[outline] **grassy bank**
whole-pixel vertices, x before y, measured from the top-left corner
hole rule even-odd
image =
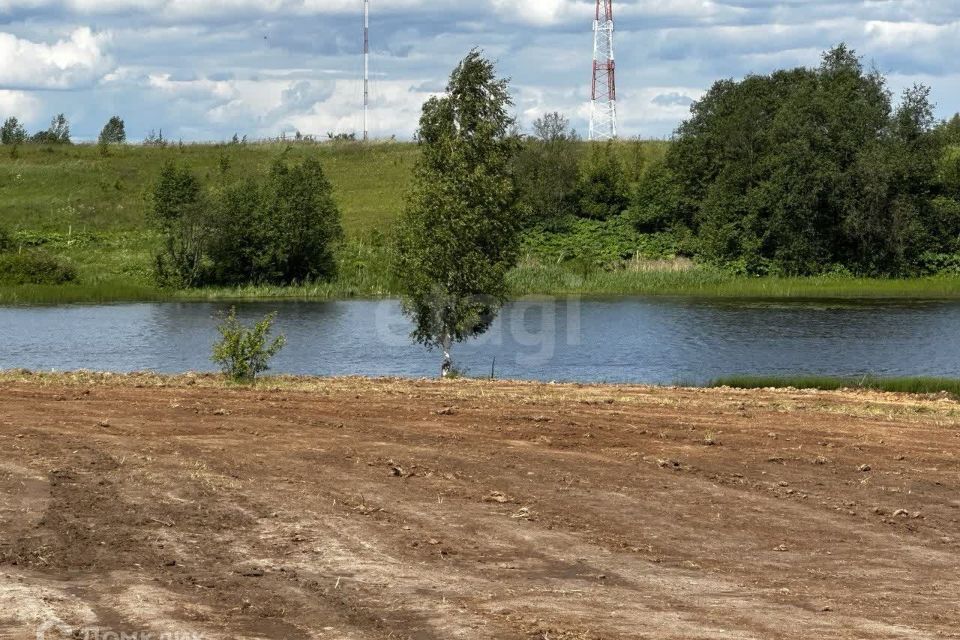
[[[367,145],[283,143],[234,145],[172,145],[165,147],[124,146],[111,149],[104,158],[95,146],[83,145],[61,147],[23,146],[14,158],[6,148],[0,150],[0,224],[13,232],[15,242],[25,249],[40,248],[67,260],[77,268],[78,283],[55,286],[0,286],[0,304],[11,304],[179,300],[273,299],[332,299],[389,296],[396,292],[388,270],[387,238],[403,203],[418,150],[414,144],[390,142]],[[243,178],[251,173],[265,171],[281,153],[294,160],[309,156],[318,157],[334,186],[336,199],[343,215],[346,241],[340,252],[340,275],[337,281],[292,287],[251,287],[169,291],[159,290],[152,281],[151,264],[159,239],[146,225],[150,191],[164,163],[173,160],[190,165],[206,183]],[[615,270],[554,263],[542,257],[525,259],[509,276],[513,295],[661,295],[748,298],[899,298],[960,299],[960,276],[902,280],[879,280],[844,278],[745,278],[705,268],[626,268]],[[624,165],[633,178],[650,158],[663,152],[664,142],[623,144]]]
[[[907,377],[887,378],[868,376],[852,378],[821,376],[730,376],[713,381],[709,386],[745,389],[784,388],[829,390],[851,389],[918,394],[948,393],[956,397],[960,397],[960,379],[928,377]]]
[[[754,278],[733,276],[712,270],[696,268],[688,271],[592,271],[585,273],[566,267],[520,266],[509,274],[512,295],[603,296],[682,296],[731,299],[864,300],[960,300],[960,277],[943,276],[905,280],[812,277],[808,278]],[[63,285],[36,285],[0,286],[0,304],[90,303],[164,301],[255,300],[269,299],[314,300],[390,297],[396,294],[392,281],[382,264],[374,263],[375,267],[346,272],[334,282],[321,282],[287,287],[271,286],[215,287],[185,290],[162,290],[154,286],[146,276],[124,280],[116,277]]]
[[[840,277],[761,278],[737,276],[706,268],[695,268],[683,271],[664,270],[660,271],[628,270],[609,271],[597,270],[581,272],[561,266],[545,267],[521,267],[512,272],[510,278],[512,289],[516,295],[547,293],[555,295],[628,295],[695,296],[725,298],[794,299],[960,299],[960,277],[946,276],[909,279],[875,279]]]

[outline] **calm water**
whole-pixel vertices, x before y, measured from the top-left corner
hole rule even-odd
[[[522,300],[508,307],[487,336],[456,348],[455,359],[473,375],[488,375],[495,357],[497,377],[548,380],[671,382],[703,382],[724,374],[960,375],[960,303],[772,303],[658,299],[575,300]],[[216,335],[216,317],[228,304],[159,304],[21,307],[0,308],[0,368],[177,372],[214,369],[208,355]],[[322,303],[264,303],[238,305],[238,313],[247,321],[278,310],[278,328],[288,336],[288,346],[274,361],[274,372],[303,374],[433,376],[438,372],[439,355],[409,342],[410,327],[393,301],[351,301]]]

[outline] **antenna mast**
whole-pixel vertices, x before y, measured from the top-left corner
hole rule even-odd
[[[369,60],[370,56],[369,39],[369,0],[364,0],[364,46],[363,50],[364,56],[364,83],[363,126],[363,140],[368,142],[369,136]]]
[[[617,138],[616,82],[615,76],[613,0],[597,0],[594,27],[594,46],[591,113],[589,136],[591,140],[599,141]]]

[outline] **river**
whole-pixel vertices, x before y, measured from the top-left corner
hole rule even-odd
[[[960,375],[960,302],[780,302],[659,298],[570,299],[522,299],[509,305],[487,335],[455,348],[455,360],[471,375],[521,379],[595,382],[702,383],[727,374],[922,375]],[[209,358],[218,316],[230,307],[227,303],[152,303],[146,304],[0,307],[0,368],[174,372],[215,370]],[[395,301],[387,301],[279,302],[237,304],[239,316],[247,321],[277,310],[277,329],[287,335],[288,345],[273,362],[273,372],[311,375],[435,376],[439,367],[439,354],[409,341],[410,326]]]

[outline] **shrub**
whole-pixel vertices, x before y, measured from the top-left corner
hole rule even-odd
[[[68,283],[76,280],[77,274],[73,266],[43,251],[27,251],[20,253],[12,253],[0,254],[0,283],[7,285],[55,285]]]
[[[27,139],[27,132],[23,126],[16,117],[10,117],[4,123],[0,132],[0,142],[4,145],[15,145],[23,144]]]
[[[586,169],[582,173],[578,187],[578,214],[582,217],[598,220],[608,220],[620,214],[630,206],[629,189],[624,170],[612,140],[602,145],[595,145]]]
[[[212,360],[221,366],[223,372],[232,381],[238,383],[250,383],[255,381],[257,375],[269,369],[268,363],[285,345],[287,339],[281,334],[268,343],[271,330],[277,313],[269,314],[250,328],[243,325],[237,318],[235,308],[231,308],[229,314],[217,328],[222,338],[213,347]]]
[[[579,170],[578,138],[576,132],[570,129],[569,120],[558,113],[544,115],[534,123],[534,138],[526,141],[516,159],[514,171],[521,201],[529,224],[541,224],[556,227],[566,218],[576,211],[576,192]]]
[[[122,144],[126,142],[125,123],[119,116],[113,116],[105,125],[102,130],[98,139],[101,144]]]
[[[69,123],[65,115],[61,113],[54,117],[51,121],[50,127],[45,131],[39,132],[31,137],[31,142],[35,144],[71,144],[70,129]]]
[[[164,239],[163,249],[158,256],[155,270],[160,284],[181,287],[212,285],[272,284],[282,285],[332,279],[336,273],[335,245],[343,236],[340,213],[333,198],[333,190],[318,161],[309,159],[293,167],[278,159],[267,177],[262,179],[251,178],[205,194],[198,179],[189,169],[171,164],[165,167],[154,190],[152,219]]]
[[[272,201],[271,205],[272,223],[276,231],[273,249],[270,254],[274,262],[273,267],[281,283],[300,282],[332,278],[337,270],[333,247],[343,236],[340,212],[333,198],[333,189],[320,164],[314,159],[308,159],[293,168],[281,162],[275,163],[270,177]]]
[[[525,255],[538,261],[550,264],[577,263],[590,268],[615,268],[624,262],[638,256],[654,259],[674,258],[678,252],[677,244],[672,234],[640,234],[624,216],[605,221],[573,219],[561,233],[548,228],[538,228],[528,231],[524,236],[522,250]]]
[[[679,225],[686,225],[690,222],[681,217],[681,186],[663,160],[652,163],[642,175],[634,190],[632,205],[625,216],[642,232],[652,232],[663,231]]]
[[[155,276],[160,286],[191,287],[203,284],[205,272],[205,257],[211,233],[207,206],[198,178],[188,169],[169,163],[162,169],[159,180],[153,190],[152,222],[163,237],[162,248],[155,259]]]
[[[275,162],[268,177],[260,181],[251,179],[227,188],[218,202],[215,239],[211,246],[210,255],[214,271],[213,280],[218,284],[242,284],[251,282],[282,285],[302,282],[332,279],[336,273],[335,244],[342,239],[341,215],[333,197],[333,190],[318,161],[308,158],[303,163],[291,167],[281,160]]]

